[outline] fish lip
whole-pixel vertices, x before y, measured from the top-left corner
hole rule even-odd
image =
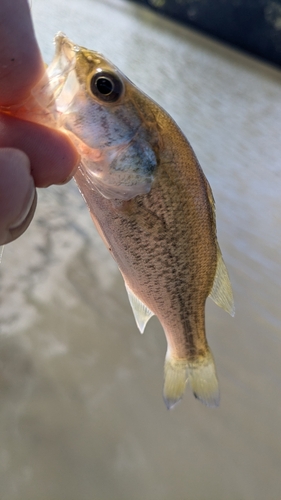
[[[69,73],[75,68],[76,64],[76,59],[75,54],[79,51],[79,47],[72,42],[64,33],[60,32],[54,37],[55,49],[55,56],[53,60],[48,69],[48,73],[54,76],[57,76],[63,74],[64,80],[65,81]]]
[[[49,88],[56,106],[56,117],[58,122],[58,126],[61,126],[61,116],[67,109],[71,103],[72,99],[70,96],[68,102],[64,95],[63,99],[64,102],[63,107],[63,112],[60,108],[59,101],[71,72],[75,70],[76,66],[76,54],[79,50],[79,47],[72,42],[63,32],[58,32],[54,39],[55,47],[55,54],[51,63],[47,69],[47,73],[49,81]]]
[[[64,51],[64,55],[67,56],[67,51],[75,52],[79,52],[79,47],[72,42],[64,33],[60,31],[56,34],[54,38],[54,42],[56,47],[56,55],[60,55],[62,51]],[[73,59],[73,55],[72,54],[71,59]]]

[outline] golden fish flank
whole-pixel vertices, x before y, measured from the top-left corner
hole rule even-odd
[[[164,329],[168,346],[165,364],[164,399],[168,408],[174,406],[182,397],[188,379],[195,396],[209,406],[217,406],[219,402],[219,389],[213,358],[205,336],[205,303],[208,296],[232,315],[234,310],[231,286],[217,241],[214,203],[211,190],[191,147],[176,124],[164,110],[139,90],[112,64],[100,54],[75,45],[61,33],[56,36],[56,55],[48,71],[51,86],[56,98],[58,125],[68,131],[81,154],[82,162],[75,179],[89,207],[93,219],[104,241],[118,264],[123,277],[137,324],[142,333],[151,315],[156,314]]]

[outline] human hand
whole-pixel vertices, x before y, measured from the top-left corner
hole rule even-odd
[[[67,182],[74,174],[79,161],[78,153],[67,136],[60,131],[4,114],[0,112],[0,245],[8,243],[20,236],[27,228],[31,221],[36,207],[36,187],[46,187],[52,184],[61,184]],[[45,69],[35,37],[31,19],[29,6],[26,0],[0,0],[0,106],[9,106],[21,103],[30,96],[31,91],[44,75]]]

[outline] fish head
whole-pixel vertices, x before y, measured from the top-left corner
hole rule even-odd
[[[60,33],[55,37],[56,51],[54,59],[48,69],[49,82],[55,99],[59,126],[69,133],[81,156],[84,176],[106,197],[125,200],[150,191],[157,163],[157,155],[158,131],[152,110],[147,109],[147,98],[109,61],[99,53],[74,44],[64,34]]]

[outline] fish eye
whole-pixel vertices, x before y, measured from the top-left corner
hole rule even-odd
[[[108,102],[110,103],[115,102],[119,99],[123,92],[123,85],[119,77],[111,73],[107,72],[98,72],[91,77],[90,83],[90,87],[92,94],[104,102]]]

